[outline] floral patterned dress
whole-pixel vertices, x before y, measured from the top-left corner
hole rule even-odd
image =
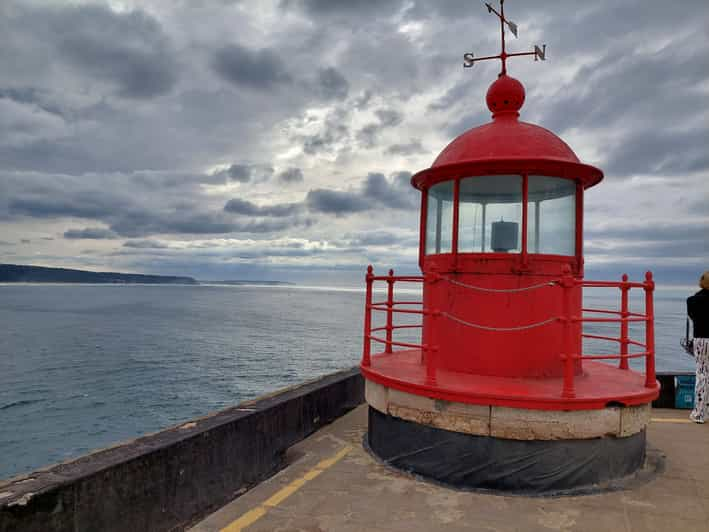
[[[703,423],[709,419],[709,338],[698,338],[694,337],[694,353],[696,364],[696,374],[695,389],[694,408],[690,415],[690,419],[698,423]]]

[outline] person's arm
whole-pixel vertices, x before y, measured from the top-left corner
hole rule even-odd
[[[694,322],[696,318],[696,303],[695,298],[696,297],[692,296],[687,299],[687,313],[690,318]]]

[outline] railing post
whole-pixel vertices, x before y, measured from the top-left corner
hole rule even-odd
[[[363,367],[367,367],[371,366],[371,312],[372,298],[373,268],[370,264],[367,269],[367,273],[365,277],[366,285],[365,307],[364,326],[364,338],[362,364]]]
[[[648,271],[645,276],[645,282],[644,284],[645,296],[646,331],[645,342],[647,352],[646,357],[646,381],[645,386],[649,388],[654,388],[658,385],[656,384],[655,363],[655,348],[654,325],[654,304],[653,295],[655,284],[653,280],[652,273]]]
[[[429,384],[436,384],[437,365],[438,347],[436,342],[437,338],[437,319],[440,313],[432,308],[424,308],[424,317],[427,322],[425,326],[426,330],[426,341],[424,345],[426,352],[426,382]],[[432,284],[437,279],[435,274],[430,273],[425,275],[424,282]]]
[[[562,320],[564,325],[563,336],[563,348],[562,359],[564,363],[563,373],[564,375],[563,382],[562,397],[569,398],[575,397],[574,375],[575,355],[573,345],[572,329],[574,322],[571,313],[571,305],[572,293],[575,283],[569,266],[565,264],[562,273],[561,286],[563,290],[563,313]]]
[[[627,321],[621,321],[620,332],[620,348],[621,356],[619,368],[625,370],[629,369],[628,358],[628,327],[629,325]],[[629,315],[629,309],[628,298],[630,287],[626,284],[628,280],[628,275],[623,273],[621,288],[621,319],[626,320]]]
[[[391,268],[388,273],[389,277],[387,280],[388,287],[387,296],[387,306],[386,329],[386,336],[385,353],[392,353],[392,349],[393,321],[393,298],[394,280],[393,278],[394,272]]]

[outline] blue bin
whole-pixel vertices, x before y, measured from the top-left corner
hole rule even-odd
[[[695,376],[676,376],[675,401],[675,408],[680,409],[692,409],[694,406],[694,398]]]

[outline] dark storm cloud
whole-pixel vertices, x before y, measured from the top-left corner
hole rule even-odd
[[[629,134],[620,142],[618,146],[610,147],[605,166],[606,173],[610,176],[627,176],[635,174],[642,174],[677,175],[709,170],[709,124],[699,128],[682,131],[661,130],[653,131],[647,131],[643,134],[636,132]]]
[[[263,182],[268,180],[274,174],[274,169],[270,165],[234,163],[224,170],[220,170],[208,175],[200,175],[186,176],[185,182],[191,181],[204,183],[219,184],[230,182],[248,183],[251,182]]]
[[[342,100],[347,97],[349,90],[349,84],[344,76],[334,67],[328,67],[318,70],[318,91],[323,98],[328,100],[331,99]]]
[[[632,119],[631,125],[638,125],[655,117],[693,117],[696,110],[704,104],[705,96],[695,87],[709,79],[709,57],[701,50],[692,47],[692,37],[674,41],[657,51],[632,51],[623,53],[621,44],[579,69],[575,76],[555,94],[549,95],[550,100],[543,115],[544,125],[556,131],[563,131],[570,127],[605,127],[611,124],[623,125],[623,120]],[[643,80],[642,83],[629,83],[629,80]]]
[[[686,31],[656,48],[642,46],[641,41],[630,44],[625,40],[617,39],[594,59],[586,63],[569,82],[560,86],[557,92],[548,96],[538,121],[561,135],[570,128],[578,128],[590,135],[602,135],[604,131],[612,131],[615,139],[605,147],[604,168],[609,176],[657,173],[666,175],[679,174],[709,169],[709,158],[704,147],[709,145],[709,122],[697,120],[697,110],[706,108],[706,95],[698,87],[709,82],[709,54],[695,43],[701,32],[700,25],[686,24]],[[662,22],[659,18],[652,21],[654,27]],[[659,7],[654,3],[648,7],[651,11]],[[628,10],[625,4],[620,10]],[[590,17],[599,15],[595,11]]]
[[[259,206],[247,200],[235,198],[230,200],[225,204],[224,209],[226,212],[248,216],[277,217],[277,218],[286,217],[290,217],[296,214],[302,210],[302,205],[298,203],[279,204],[271,205]]]
[[[393,127],[398,125],[403,121],[403,116],[400,112],[393,109],[380,109],[375,111],[375,115],[379,118],[380,124],[383,128]]]
[[[233,164],[228,168],[227,173],[230,179],[236,181],[243,183],[250,181],[251,177],[251,167],[246,165],[238,164]]]
[[[333,214],[339,216],[367,210],[371,206],[358,194],[353,192],[339,191],[327,189],[313,189],[308,192],[305,200],[308,207],[311,211],[328,214]]]
[[[591,227],[585,231],[586,242],[584,246],[585,254],[610,256],[617,260],[629,260],[640,261],[647,258],[650,264],[681,259],[686,263],[697,262],[706,264],[709,259],[709,239],[706,235],[706,218],[698,218],[694,221],[685,221],[674,223],[659,223],[640,225],[615,225],[604,227]]]
[[[591,226],[585,229],[585,234],[587,238],[595,239],[614,240],[621,242],[647,241],[668,242],[682,240],[704,243],[704,247],[709,246],[709,238],[707,238],[707,229],[699,218],[696,222],[685,221],[671,224],[660,224],[656,223],[643,225],[631,226],[627,225],[596,227]],[[708,215],[709,209],[703,214]]]
[[[1,182],[4,194],[0,198],[0,218],[11,220],[21,220],[27,217],[44,219],[65,218],[78,218],[103,222],[117,236],[135,238],[161,234],[219,234],[238,233],[267,234],[307,224],[308,220],[291,219],[287,220],[235,220],[229,211],[208,208],[203,203],[205,199],[195,182],[182,182],[174,189],[153,189],[143,184],[148,174],[130,175],[79,177],[21,173],[3,175]],[[284,218],[300,210],[300,205],[281,204],[258,211],[259,215]],[[79,237],[80,233],[69,232],[69,237]],[[166,177],[162,174],[157,174],[160,180]]]
[[[366,125],[357,132],[357,140],[366,148],[372,148],[376,145],[379,138],[379,133],[385,129],[397,126],[401,123],[404,118],[402,114],[394,109],[377,109],[374,113],[380,121],[373,122]]]
[[[7,205],[7,211],[10,216],[24,216],[43,219],[63,217],[72,217],[88,219],[100,219],[105,216],[114,213],[120,209],[119,199],[96,191],[65,191],[54,198],[44,194],[41,189],[35,189],[34,194],[21,194],[17,196],[8,198]]]
[[[374,123],[370,123],[358,131],[356,136],[361,145],[365,148],[370,149],[375,147],[377,143],[379,131],[381,130],[381,125]]]
[[[329,152],[333,150],[334,145],[345,140],[349,137],[349,130],[345,124],[347,113],[346,109],[336,108],[327,114],[320,132],[313,135],[306,136],[301,139],[303,143],[303,151],[309,155],[314,155],[323,152]]]
[[[386,149],[386,153],[393,155],[407,155],[420,154],[426,151],[421,143],[421,141],[417,139],[411,139],[409,143],[395,144],[391,145]]]
[[[145,239],[140,240],[129,240],[123,243],[123,247],[137,249],[167,249],[170,247],[162,242],[157,240]]]
[[[174,86],[178,77],[178,68],[174,52],[160,24],[153,18],[139,10],[123,13],[117,13],[104,6],[92,5],[75,6],[24,8],[29,18],[38,17],[32,24],[39,26],[37,38],[51,48],[55,49],[58,57],[89,77],[112,84],[117,88],[120,95],[128,98],[147,99],[166,93]]]
[[[114,232],[108,229],[96,227],[90,228],[76,229],[71,229],[64,232],[63,237],[66,239],[114,239],[118,236]]]
[[[128,98],[147,99],[166,93],[173,87],[177,80],[177,67],[171,63],[168,56],[153,55],[150,51],[132,50],[116,44],[103,42],[97,36],[73,35],[64,39],[59,48],[73,64],[100,80],[110,80],[118,85],[120,95]]]
[[[303,173],[301,169],[296,167],[291,167],[279,173],[277,177],[280,182],[289,184],[303,182],[304,178]]]
[[[50,101],[47,101],[48,95],[46,92],[32,87],[9,87],[5,88],[0,88],[0,99],[7,99],[17,103],[35,106],[45,112],[65,118],[65,114],[60,107]]]
[[[339,216],[351,214],[383,206],[395,209],[403,209],[416,208],[416,191],[410,186],[409,181],[411,174],[407,172],[394,173],[389,180],[382,173],[369,173],[359,189],[346,191],[326,189],[315,189],[308,192],[305,202],[310,211]]]
[[[366,148],[372,148],[377,144],[379,133],[385,129],[397,126],[402,122],[403,118],[401,113],[393,109],[380,109],[374,112],[379,121],[365,125],[364,127],[357,132],[357,140]]]
[[[322,15],[368,16],[373,13],[390,12],[394,12],[402,4],[402,0],[281,0],[281,5],[287,8],[298,7],[315,16]]]
[[[155,213],[139,212],[131,216],[121,217],[110,224],[111,229],[121,236],[135,238],[163,234],[185,234],[200,235],[238,233],[268,233],[281,231],[294,225],[292,221],[275,221],[267,220],[259,221],[237,222],[232,220],[218,212],[188,212],[173,211],[166,213]]]
[[[280,55],[271,49],[252,50],[238,44],[232,44],[219,49],[214,53],[212,66],[217,74],[224,80],[234,84],[254,89],[268,89],[280,84],[288,82],[292,80]]]
[[[362,190],[362,195],[370,200],[378,202],[385,206],[397,209],[417,208],[417,206],[414,200],[415,192],[408,182],[412,174],[406,172],[402,172],[395,175],[392,180],[388,180],[382,173],[369,173],[365,181]]]

